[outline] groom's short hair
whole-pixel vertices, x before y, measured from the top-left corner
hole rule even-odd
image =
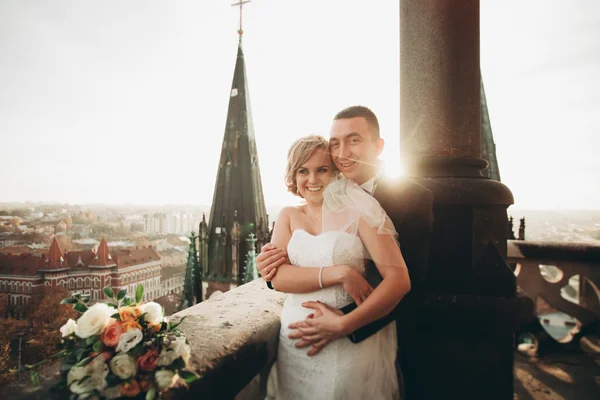
[[[373,142],[380,138],[379,124],[376,116],[373,111],[366,107],[357,105],[348,107],[342,110],[335,115],[334,120],[347,119],[358,117],[363,117],[367,122],[371,132]]]

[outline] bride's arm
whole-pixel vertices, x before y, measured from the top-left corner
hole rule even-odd
[[[344,332],[348,334],[391,313],[401,300],[410,290],[410,280],[407,268],[399,247],[394,237],[386,234],[379,234],[375,228],[369,226],[361,220],[359,224],[359,235],[383,279],[382,281],[361,305],[351,312],[342,317],[342,324]]]
[[[316,291],[320,289],[319,280],[320,267],[297,267],[286,262],[277,268],[277,272],[271,281],[273,288],[278,291],[288,293],[307,293]],[[290,216],[295,210],[291,207],[286,207],[280,213],[275,224],[272,236],[271,243],[277,248],[282,249],[286,249],[291,238],[292,234],[290,224]],[[323,288],[345,283],[352,279],[356,280],[357,273],[351,267],[344,265],[337,265],[324,268],[322,272],[322,282]]]

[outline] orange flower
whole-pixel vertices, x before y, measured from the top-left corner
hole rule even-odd
[[[129,319],[129,320],[122,322],[121,323],[121,327],[123,332],[126,332],[134,328],[137,328],[141,330],[141,326],[140,325],[137,321],[133,319]]]
[[[147,392],[151,389],[153,385],[151,380],[147,379],[142,379],[139,383],[140,388],[142,392]]]
[[[126,306],[119,308],[119,313],[121,322],[126,322],[132,320],[136,320],[140,317],[142,313],[140,308],[138,307]]]
[[[159,354],[157,349],[153,349],[140,356],[137,361],[139,366],[140,370],[146,371],[150,371],[156,369],[157,365],[156,361],[157,361]]]
[[[95,352],[91,352],[90,355],[91,357],[95,357],[99,355],[100,354],[102,355],[105,361],[108,361],[113,357],[114,353],[107,351],[100,353]]]
[[[133,379],[132,380],[128,382],[124,382],[120,387],[120,394],[127,397],[133,397],[137,396],[140,392],[140,387],[137,381]]]
[[[149,323],[148,326],[149,328],[154,330],[155,332],[159,332],[161,328],[161,324]]]
[[[105,346],[114,347],[118,345],[120,337],[123,332],[122,326],[118,321],[113,321],[106,326],[102,335],[102,341]]]

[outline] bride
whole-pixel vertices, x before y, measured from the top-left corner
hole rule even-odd
[[[282,210],[276,222],[271,242],[276,248],[287,249],[289,262],[279,267],[271,282],[274,289],[289,294],[283,307],[277,359],[269,378],[267,398],[288,399],[400,399],[395,363],[397,343],[395,321],[363,341],[353,344],[346,336],[357,329],[389,314],[410,289],[409,276],[397,242],[394,226],[377,201],[351,180],[339,178],[328,151],[328,142],[321,136],[309,136],[296,141],[289,150],[286,172],[286,183],[290,191],[304,199],[305,203],[297,207],[287,207]],[[310,317],[311,310],[302,306],[306,301],[319,301],[338,310],[354,301],[358,307],[340,319],[343,336],[326,346],[317,355],[309,356],[304,349],[296,348],[293,340],[288,337],[290,333],[289,324]],[[383,280],[374,291],[365,278],[365,259],[373,260]]]

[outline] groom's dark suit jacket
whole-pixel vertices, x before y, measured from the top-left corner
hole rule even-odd
[[[356,343],[362,341],[380,330],[393,320],[399,320],[398,331],[399,344],[402,343],[401,337],[408,332],[402,322],[412,325],[414,305],[412,299],[424,280],[427,267],[433,224],[433,195],[431,191],[407,178],[401,181],[392,181],[381,178],[377,183],[373,196],[377,199],[392,221],[398,234],[398,239],[401,251],[409,272],[411,281],[411,291],[390,314],[383,318],[361,328],[349,335],[350,340]],[[367,279],[372,286],[376,287],[382,279],[374,263],[370,261],[367,267]],[[352,303],[341,310],[347,313],[356,308],[356,304]],[[267,282],[268,287],[272,289],[271,282]]]
[[[350,336],[350,341],[359,342],[374,334],[393,320],[398,320],[398,335],[400,340],[410,327],[405,325],[413,325],[413,299],[424,281],[427,268],[431,237],[433,228],[433,195],[431,191],[409,179],[398,181],[392,181],[381,178],[377,183],[373,196],[377,199],[392,221],[398,234],[398,239],[401,251],[409,272],[412,289],[392,312],[387,316],[353,332]],[[367,267],[367,279],[373,287],[377,286],[382,279],[374,263],[370,261]],[[356,304],[352,303],[341,310],[347,313],[356,308]]]

